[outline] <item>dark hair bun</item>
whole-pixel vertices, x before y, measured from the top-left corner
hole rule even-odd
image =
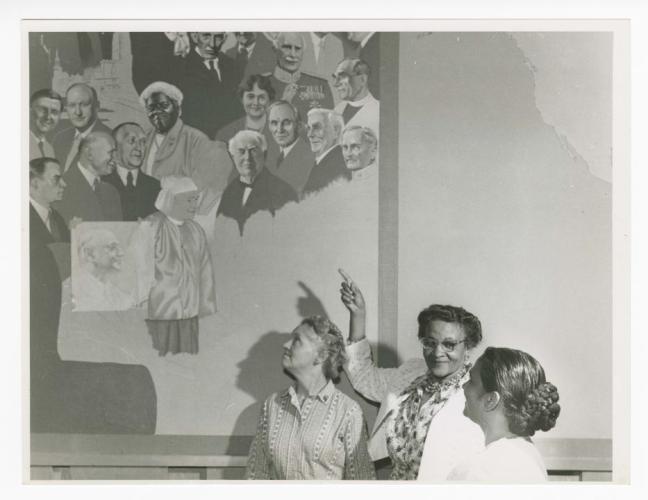
[[[527,398],[521,410],[516,423],[521,428],[518,434],[523,435],[533,436],[536,430],[547,431],[554,427],[557,419],[560,413],[559,396],[557,388],[549,382],[545,382],[535,389]]]

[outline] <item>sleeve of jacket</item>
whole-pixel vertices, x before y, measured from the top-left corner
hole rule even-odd
[[[345,370],[354,389],[367,398],[376,402],[381,402],[387,394],[394,378],[398,376],[398,369],[394,368],[378,368],[373,361],[369,342],[366,338],[347,346],[346,350],[348,359]]]

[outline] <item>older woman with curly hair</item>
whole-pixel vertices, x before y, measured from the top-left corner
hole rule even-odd
[[[547,431],[554,427],[560,412],[558,389],[546,380],[545,373],[539,362],[529,354],[515,349],[488,347],[471,370],[469,379],[463,386],[466,401],[464,414],[481,427],[485,435],[485,449],[470,459],[456,467],[448,477],[452,480],[509,483],[514,482],[535,483],[547,480],[546,468],[542,458],[530,438],[537,430]]]
[[[271,479],[290,480],[313,479],[375,479],[375,470],[367,452],[366,437],[366,424],[359,405],[336,388],[333,382],[338,378],[346,358],[343,335],[332,322],[321,316],[313,316],[302,321],[293,332],[291,338],[283,347],[282,366],[296,381],[288,389],[271,395],[264,403],[260,414],[256,435],[250,449],[246,474],[247,479]]]

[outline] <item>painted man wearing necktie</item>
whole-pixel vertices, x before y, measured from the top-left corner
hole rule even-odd
[[[53,147],[49,140],[51,135],[58,124],[63,104],[63,97],[50,89],[43,89],[34,93],[30,99],[30,130],[29,153],[29,159],[48,157],[55,158],[55,152]]]
[[[242,72],[237,64],[219,51],[226,37],[226,32],[193,32],[189,34],[195,45],[194,50],[189,53],[184,61],[182,73],[178,80],[178,85],[184,96],[182,107],[182,115],[185,123],[205,133],[209,138],[213,139],[217,131],[225,125],[244,114],[237,96],[237,89],[242,77]]]
[[[61,301],[61,280],[66,276],[61,276],[57,263],[49,245],[56,243],[69,243],[70,237],[68,227],[60,214],[51,207],[52,203],[62,199],[66,185],[61,175],[61,169],[56,159],[47,157],[30,160],[29,168],[30,224],[29,228],[30,242],[30,350],[32,374],[35,367],[43,368],[60,359],[57,350],[57,340]]]
[[[98,113],[100,105],[96,89],[84,83],[75,83],[70,86],[66,92],[65,107],[72,126],[63,130],[56,135],[53,142],[55,152],[64,172],[68,170],[70,166],[77,163],[79,158],[79,147],[83,139],[87,137],[91,132],[102,132],[110,134],[111,130],[98,119]]]
[[[116,149],[115,142],[111,135],[103,132],[91,132],[81,142],[79,148],[79,159],[77,163],[71,166],[63,176],[67,188],[62,200],[55,202],[54,206],[68,222],[75,216],[84,221],[123,221],[120,197],[114,186],[102,180],[101,176],[110,174],[115,166],[114,157]]]
[[[146,217],[156,211],[155,204],[160,188],[159,180],[142,172],[140,167],[143,163],[146,144],[146,133],[137,123],[128,122],[118,125],[113,132],[113,136],[116,142],[117,149],[115,157],[116,168],[113,172],[102,179],[113,185],[117,190],[120,196],[123,215],[125,221],[135,221]]]
[[[314,165],[315,154],[311,150],[309,143],[302,132],[303,127],[296,108],[286,101],[275,101],[268,109],[268,126],[277,147],[269,148],[268,160],[266,166],[272,173],[289,184],[300,197]]]
[[[255,213],[261,211],[268,211],[274,216],[276,211],[291,201],[297,201],[297,196],[294,190],[288,184],[271,173],[265,167],[267,148],[265,137],[261,133],[245,130],[237,133],[229,142],[229,151],[235,163],[239,176],[231,182],[223,193],[217,214],[234,219],[238,222],[241,234],[243,234],[243,227],[247,219]]]
[[[307,116],[307,135],[311,149],[315,156],[314,165],[304,188],[303,195],[307,196],[320,191],[333,182],[338,180],[349,180],[351,176],[345,165],[340,145],[340,138],[343,127],[343,121],[341,116],[332,110],[317,108],[310,111]]]
[[[226,51],[225,54],[232,59],[236,61],[242,74],[242,82],[252,75],[268,73],[274,69],[275,63],[274,49],[272,43],[264,36],[260,33],[248,32],[235,32],[237,44]]]

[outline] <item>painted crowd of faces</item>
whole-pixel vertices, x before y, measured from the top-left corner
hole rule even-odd
[[[333,182],[352,180],[352,172],[377,164],[379,94],[377,84],[378,34],[361,32],[339,33],[240,33],[196,32],[192,33],[130,33],[132,64],[132,84],[137,94],[154,81],[167,81],[184,92],[184,102],[178,114],[185,124],[201,129],[211,140],[228,142],[236,131],[258,126],[266,141],[266,152],[245,165],[233,155],[230,183],[238,180],[246,169],[253,168],[257,174],[264,170],[279,181],[271,183],[270,192],[245,196],[236,212],[242,230],[244,220],[257,210],[275,211],[289,201],[298,201],[314,194]],[[45,97],[32,105],[32,116],[44,134],[55,132],[59,118],[74,126],[81,126],[93,112],[93,103],[81,92],[71,92],[63,106],[57,101]],[[41,85],[35,81],[50,82],[54,64],[69,65],[70,56],[63,57],[63,51],[69,50],[70,43],[57,42],[57,37],[74,36],[74,33],[53,34],[49,32],[30,45],[31,83],[32,89]],[[203,109],[191,108],[192,92],[204,92],[194,80],[189,84],[190,65],[197,59],[203,64],[217,56],[220,60],[220,83],[231,88],[218,90],[228,96],[228,101],[216,108],[205,105]],[[165,108],[166,113],[146,113],[152,126],[167,131],[179,117]],[[101,47],[102,53],[88,59],[88,66],[110,57],[124,57],[110,52],[104,39],[107,34],[86,33],[91,37],[99,37],[92,47]],[[374,101],[354,113],[346,113],[346,101],[354,101],[369,93]],[[230,121],[213,130],[204,123],[212,123],[199,114],[207,113],[232,117]],[[105,119],[115,106],[96,88],[100,102],[99,119]],[[341,134],[346,126],[355,124],[371,128],[376,139],[368,142],[360,129]],[[50,57],[34,70],[42,46],[60,57]],[[335,111],[338,120],[325,113],[308,116],[308,110],[317,107]],[[151,106],[169,105],[167,96],[151,96]],[[291,84],[278,80],[275,74],[298,76]],[[264,75],[263,81],[250,84],[250,76]],[[293,105],[271,106],[273,101],[288,101]],[[145,155],[143,138],[135,154]],[[326,161],[315,166],[315,160],[327,152]],[[375,108],[365,120],[361,116],[371,105]],[[241,60],[242,47],[252,48]],[[314,40],[321,40],[317,57]],[[236,71],[235,77],[229,78],[225,71]],[[83,61],[78,71],[84,75]],[[225,57],[234,64],[224,64]],[[156,123],[166,118],[170,123]],[[280,193],[279,199],[267,201]],[[358,67],[359,60],[367,63]]]

